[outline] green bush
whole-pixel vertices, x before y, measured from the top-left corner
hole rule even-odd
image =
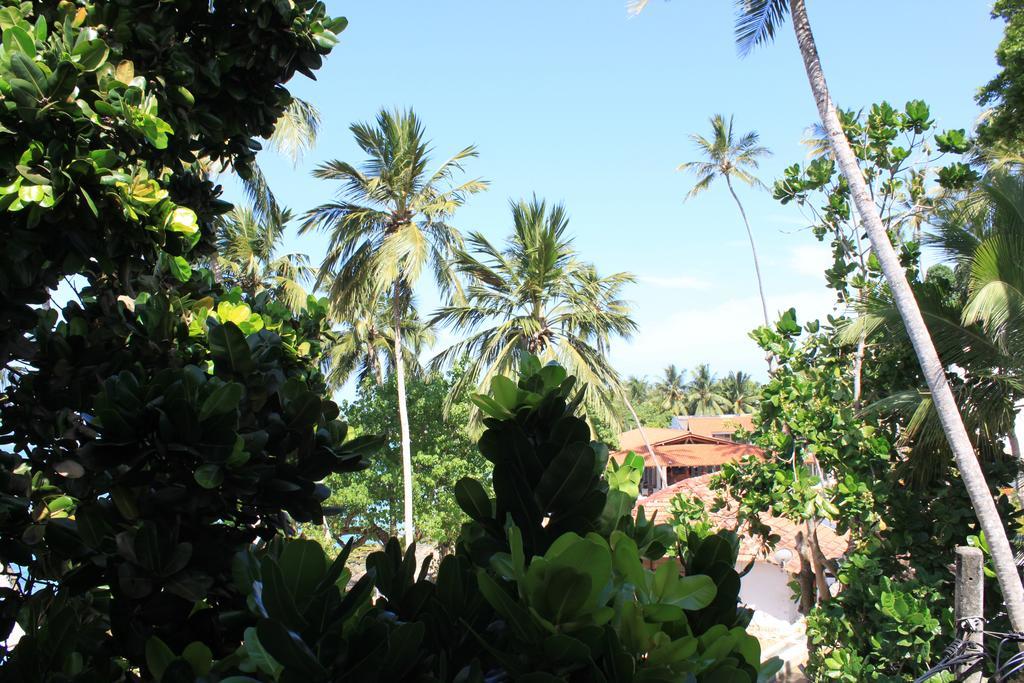
[[[318,544],[300,539],[283,540],[238,555],[235,572],[257,624],[246,631],[243,646],[231,657],[212,664],[213,670],[224,676],[235,668],[258,680],[293,681],[681,681],[756,681],[761,670],[759,642],[744,631],[751,614],[738,606],[739,578],[735,571],[735,549],[727,540],[711,535],[683,571],[671,560],[650,571],[642,560],[659,558],[675,535],[668,525],[635,524],[631,516],[642,460],[632,459],[604,476],[608,454],[602,445],[591,441],[586,421],[576,413],[581,395],[572,396],[573,380],[558,366],[542,367],[531,357],[518,384],[504,378],[494,379],[491,395],[475,399],[488,416],[479,449],[494,465],[494,499],[489,498],[478,481],[462,479],[455,496],[470,519],[463,526],[455,554],[441,559],[435,580],[428,579],[427,564],[417,567],[413,547],[403,554],[396,538],[368,558],[366,575],[349,587],[344,563],[350,546],[331,564]],[[186,650],[166,664],[199,673]],[[151,649],[168,655],[169,649],[156,642]],[[622,488],[609,488],[609,478]]]
[[[14,586],[2,589],[0,632],[5,638],[17,621],[26,634],[12,652],[2,653],[4,680],[135,680],[154,677],[145,664],[146,642],[154,636],[176,648],[199,641],[213,658],[235,651],[247,624],[245,594],[236,590],[230,558],[241,549],[289,531],[297,521],[320,519],[326,474],[359,468],[374,439],[349,442],[318,366],[327,308],[316,300],[297,318],[267,296],[244,301],[238,291],[227,292],[197,265],[212,248],[215,219],[229,207],[207,175],[215,162],[245,175],[260,144],[253,138],[268,135],[291,98],[282,83],[319,65],[345,23],[327,17],[322,4],[306,0],[229,2],[134,0],[74,2],[7,2],[0,10],[0,292],[0,353],[4,378],[0,410],[0,562]],[[45,305],[61,282],[76,294],[62,311]]]

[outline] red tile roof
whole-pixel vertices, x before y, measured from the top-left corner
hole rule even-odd
[[[717,494],[708,486],[714,474],[707,474],[678,482],[638,501],[637,507],[643,506],[648,519],[655,511],[659,521],[666,522],[670,519],[671,499],[678,494],[702,500],[712,522],[717,528],[736,531],[737,523],[736,507],[733,502],[721,510],[711,512]],[[791,551],[791,556],[786,564],[786,569],[793,573],[799,571],[799,558],[796,550],[798,533],[806,534],[805,527],[790,520],[762,514],[760,519],[781,538],[775,547],[776,551],[784,548]],[[849,546],[849,536],[841,536],[828,526],[820,523],[817,530],[819,544],[824,555],[830,559],[838,559],[846,553]],[[763,548],[760,540],[741,531],[739,562],[744,564],[755,558],[773,560]]]
[[[633,429],[622,433],[618,435],[619,450],[625,452],[632,451],[639,452],[645,448],[644,441],[639,429]],[[644,430],[645,435],[652,445],[666,441],[686,433],[684,430],[665,428],[655,428],[645,427]]]
[[[642,442],[636,447],[624,447],[611,454],[612,458],[621,463],[630,451],[643,456],[647,467],[662,466],[676,467],[699,466],[719,466],[727,462],[738,461],[750,455],[760,457],[762,453],[761,449],[748,444],[736,443],[728,440],[681,430],[646,430],[658,462],[652,462],[646,447]],[[632,433],[628,432],[620,436],[620,447],[623,442],[632,443]]]
[[[686,430],[696,434],[707,436],[714,436],[715,434],[732,433],[740,429],[747,431],[752,431],[754,427],[752,414],[737,414],[735,415],[698,416],[678,416],[674,419],[680,424],[684,426]]]

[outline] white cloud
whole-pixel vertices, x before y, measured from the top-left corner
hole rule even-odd
[[[732,370],[744,370],[763,380],[767,373],[763,354],[748,333],[762,323],[760,300],[755,296],[712,301],[705,299],[679,300],[676,305],[660,314],[645,311],[640,321],[640,329],[633,339],[615,344],[612,349],[612,362],[623,376],[633,375],[655,377],[671,362],[688,369],[702,362],[710,363],[715,372],[722,374]],[[832,309],[834,294],[823,287],[796,291],[769,297],[769,314],[773,316],[791,307],[796,307],[799,322],[804,322],[816,318],[823,319]]]
[[[697,277],[686,275],[681,275],[677,276],[640,276],[638,279],[640,282],[654,287],[666,289],[701,290],[707,290],[710,286],[710,282]]]
[[[819,277],[833,264],[833,255],[831,250],[828,246],[821,244],[805,244],[792,247],[788,261],[789,267],[794,271],[803,275]]]

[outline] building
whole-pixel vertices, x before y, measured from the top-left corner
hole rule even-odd
[[[753,445],[735,441],[734,434],[739,430],[750,431],[754,428],[752,415],[724,415],[720,416],[679,416],[672,419],[673,428],[645,428],[644,432],[655,454],[652,460],[638,428],[619,435],[619,450],[610,455],[620,464],[631,451],[643,456],[645,463],[644,474],[640,484],[641,495],[648,495],[662,488],[687,479],[719,471],[724,463],[739,461],[748,456],[761,457],[761,450]]]
[[[744,533],[745,529],[739,528],[735,503],[712,512],[716,494],[710,487],[711,473],[680,481],[638,500],[637,507],[643,506],[648,519],[656,512],[658,521],[665,522],[670,520],[671,500],[678,494],[702,501],[712,523],[718,529],[734,531],[741,536],[737,570],[741,570],[753,561],[752,569],[742,578],[740,597],[742,602],[753,609],[765,612],[774,618],[793,623],[799,618],[798,605],[788,584],[800,571],[799,551],[806,531],[803,527],[787,519],[764,515],[760,517],[780,539],[770,553],[763,548],[760,538]],[[838,560],[848,551],[849,536],[841,536],[828,526],[819,525],[817,531],[819,546],[827,559]]]

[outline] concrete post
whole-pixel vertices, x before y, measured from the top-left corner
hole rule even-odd
[[[956,548],[955,581],[955,615],[956,623],[965,629],[964,639],[970,643],[976,643],[979,647],[983,647],[983,592],[984,588],[983,553],[979,548],[961,546]],[[982,671],[979,670],[962,680],[968,683],[982,683]],[[971,667],[968,665],[959,667],[956,673],[960,675]]]

